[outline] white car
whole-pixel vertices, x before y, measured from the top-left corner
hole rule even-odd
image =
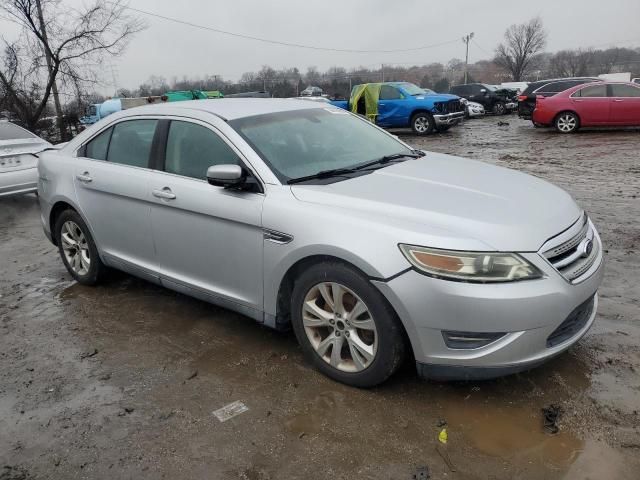
[[[485,115],[485,110],[482,104],[476,102],[468,101],[466,104],[466,118],[480,117]]]
[[[17,194],[36,192],[38,179],[37,164],[38,159],[36,154],[52,146],[49,142],[14,124],[7,121],[0,121],[0,197]]]

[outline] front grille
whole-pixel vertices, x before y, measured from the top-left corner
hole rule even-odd
[[[446,102],[435,102],[434,105],[436,111],[441,114],[446,114],[460,112],[464,112],[464,107],[459,100],[450,100]]]
[[[583,329],[593,312],[595,300],[595,295],[574,309],[569,315],[548,337],[546,343],[547,348],[551,348],[564,342],[572,337]]]
[[[581,278],[594,264],[599,256],[601,246],[595,234],[593,227],[585,214],[578,225],[579,229],[574,235],[558,244],[551,247],[543,252],[543,256],[569,281],[576,284]]]

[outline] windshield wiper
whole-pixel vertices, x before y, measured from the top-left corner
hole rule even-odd
[[[357,170],[353,168],[338,168],[334,169],[330,169],[321,171],[314,174],[309,175],[301,177],[290,179],[286,182],[289,184],[293,184],[303,182],[308,180],[317,179],[329,178],[343,175],[356,172]]]
[[[406,158],[419,158],[425,156],[424,152],[417,150],[413,150],[409,153],[397,153],[384,156],[379,158],[359,165],[354,167],[330,169],[321,171],[313,174],[288,180],[287,183],[290,184],[300,183],[308,180],[329,178],[344,175],[361,171],[369,167],[380,164],[384,165],[390,162],[400,160]]]
[[[371,166],[378,165],[383,165],[393,161],[401,160],[407,158],[420,158],[425,156],[424,152],[417,150],[412,150],[411,153],[397,153],[383,156],[379,158],[354,167],[355,170],[361,170]]]

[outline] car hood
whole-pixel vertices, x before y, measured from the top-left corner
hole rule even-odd
[[[427,236],[434,232],[447,232],[447,236],[468,239],[470,245],[484,244],[490,249],[501,251],[537,251],[545,241],[566,229],[580,217],[582,211],[565,191],[541,179],[509,169],[457,157],[429,152],[425,157],[388,166],[365,175],[327,185],[295,185],[290,188],[297,200],[328,206],[369,216],[376,221],[384,223],[386,218],[394,223],[402,221],[406,229]],[[426,246],[447,248],[446,245],[431,244]]]
[[[453,100],[459,100],[460,97],[451,94],[427,94],[423,95],[417,95],[412,98],[419,100],[423,100],[427,99],[431,101],[438,102],[448,101]]]

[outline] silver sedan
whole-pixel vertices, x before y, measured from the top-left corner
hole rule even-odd
[[[0,121],[0,197],[37,191],[37,158],[36,154],[51,146],[48,142],[20,127],[7,121]]]
[[[420,375],[437,379],[493,377],[531,368],[560,353],[580,339],[594,323],[603,268],[603,250],[595,225],[567,193],[541,179],[477,161],[416,150],[362,118],[327,104],[291,99],[224,99],[151,105],[113,114],[79,135],[59,151],[44,152],[39,163],[39,189],[45,234],[58,246],[63,263],[74,278],[85,285],[98,283],[108,268],[119,269],[177,291],[238,311],[274,329],[293,329],[308,361],[328,376],[353,386],[368,387],[384,382],[407,357],[415,361]]]

